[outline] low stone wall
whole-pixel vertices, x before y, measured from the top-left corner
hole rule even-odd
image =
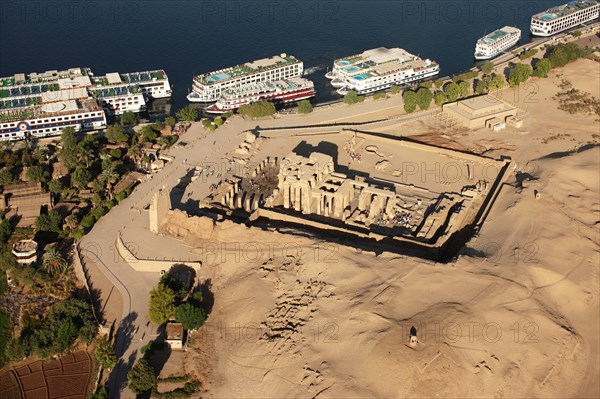
[[[178,264],[187,266],[197,270],[201,267],[201,262],[195,262],[172,260],[154,260],[137,258],[126,246],[123,241],[121,235],[119,235],[116,241],[116,246],[119,254],[133,269],[139,272],[153,272],[155,273],[163,271],[167,271],[174,265]]]

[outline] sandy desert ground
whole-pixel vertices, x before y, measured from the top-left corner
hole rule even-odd
[[[501,94],[529,114],[523,129],[500,132],[442,129],[433,122],[416,122],[396,127],[398,135],[422,135],[494,157],[508,155],[518,163],[513,179],[504,187],[482,230],[471,240],[454,263],[436,264],[388,253],[378,255],[344,246],[287,234],[266,232],[227,223],[212,240],[221,248],[214,255],[204,257],[202,278],[211,279],[215,303],[208,323],[197,336],[201,349],[191,349],[190,357],[203,360],[200,366],[210,383],[205,387],[210,398],[254,397],[345,398],[392,397],[599,397],[599,278],[600,148],[597,143],[600,125],[594,116],[565,113],[552,98],[562,78],[570,80],[574,87],[600,97],[599,63],[582,59],[544,80],[535,80],[518,90],[507,89]],[[408,346],[409,333],[414,326],[420,343],[414,347]],[[596,145],[580,147],[595,140]]]

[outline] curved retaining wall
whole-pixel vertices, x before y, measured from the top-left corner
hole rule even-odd
[[[172,260],[154,260],[137,258],[125,245],[120,234],[118,235],[116,242],[116,247],[119,254],[133,269],[139,272],[155,272],[168,271],[173,265],[178,264],[194,268],[196,270],[200,268],[201,262],[195,262]]]

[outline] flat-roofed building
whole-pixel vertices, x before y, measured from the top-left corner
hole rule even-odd
[[[171,322],[167,322],[166,327],[166,342],[170,347],[172,349],[180,349],[178,350],[184,349],[184,331],[182,323]]]
[[[471,129],[476,129],[483,128],[489,125],[489,122],[495,119],[505,122],[508,118],[517,116],[517,108],[497,98],[490,95],[483,95],[443,105],[443,113],[444,117],[465,127]]]

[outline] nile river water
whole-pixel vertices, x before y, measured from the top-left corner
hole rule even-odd
[[[284,52],[294,55],[304,61],[307,78],[314,80],[317,90],[317,101],[326,101],[339,97],[323,77],[334,58],[355,54],[374,47],[401,47],[422,57],[437,60],[441,66],[441,76],[457,73],[474,66],[473,54],[476,40],[485,34],[506,25],[516,26],[523,30],[522,43],[530,40],[529,26],[530,16],[562,1],[490,0],[455,1],[451,0],[360,0],[190,0],[186,1],[140,0],[98,1],[4,0],[0,5],[0,76],[84,66],[90,67],[97,75],[115,71],[126,72],[161,68],[166,71],[174,88],[172,111],[184,106],[193,75]]]

